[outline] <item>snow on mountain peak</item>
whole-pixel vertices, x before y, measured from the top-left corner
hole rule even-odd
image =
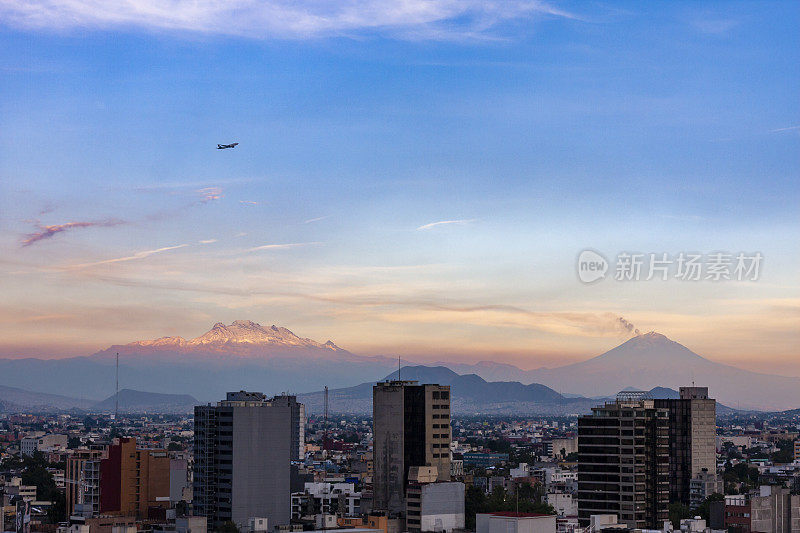
[[[332,350],[341,350],[336,345],[330,342],[323,345],[311,339],[299,337],[286,328],[274,325],[266,327],[249,320],[235,320],[229,325],[218,323],[206,333],[186,343],[190,346],[215,345],[222,344],[238,344],[271,345],[322,348]]]

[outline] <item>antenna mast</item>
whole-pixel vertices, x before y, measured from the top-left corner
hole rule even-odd
[[[329,387],[325,386],[324,391],[324,422],[323,445],[323,450],[326,450],[328,446],[328,413],[329,405],[328,388]]]
[[[401,369],[401,356],[398,355],[398,373],[397,380],[400,381],[401,379],[400,375]]]
[[[119,352],[116,352],[116,382],[115,405],[115,415],[114,419],[118,422],[118,414],[119,392]]]

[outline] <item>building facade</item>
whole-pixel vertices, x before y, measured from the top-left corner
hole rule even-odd
[[[422,532],[440,532],[449,533],[455,530],[463,530],[465,525],[465,485],[460,482],[435,482],[426,484],[411,483],[408,488],[407,495],[406,528],[409,533]]]
[[[416,466],[436,467],[438,481],[450,481],[450,387],[433,384],[420,385],[415,381],[389,381],[376,384],[373,389],[374,473],[373,477],[374,509],[403,514],[406,508],[405,500],[409,468]]]
[[[691,481],[704,474],[716,474],[716,401],[708,397],[708,387],[680,387],[679,399],[663,399],[655,400],[656,407],[669,409],[669,427],[670,455],[669,471],[670,501],[682,503],[691,507]]]
[[[243,529],[251,517],[267,517],[271,527],[289,524],[291,504],[290,473],[292,460],[298,458],[305,437],[299,428],[305,426],[304,409],[293,396],[279,396],[269,399],[262,393],[240,391],[227,394],[227,398],[216,405],[200,406],[195,408],[193,503],[195,514],[209,518],[209,528],[213,529],[230,520]]]
[[[632,528],[654,528],[668,518],[669,492],[669,409],[656,407],[654,400],[635,393],[620,393],[615,401],[592,409],[592,414],[579,418],[578,514],[581,525],[589,525],[591,515],[617,514],[620,522]]]
[[[670,501],[691,504],[692,480],[696,479],[707,488],[710,474],[716,475],[715,400],[709,398],[706,387],[681,387],[679,399],[652,399],[642,392],[619,393],[616,401],[594,408],[592,414],[579,419],[578,507],[580,523],[586,527],[592,514],[617,514],[621,523],[633,528],[659,528],[667,518]]]
[[[106,457],[100,460],[99,470],[100,478],[99,513],[105,515],[134,516],[138,518],[149,518],[152,509],[169,507],[170,485],[170,460],[166,450],[146,449],[137,447],[136,439],[130,437],[116,438],[108,448]]]

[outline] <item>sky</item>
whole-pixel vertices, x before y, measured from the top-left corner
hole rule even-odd
[[[196,338],[217,322],[250,319],[366,355],[402,355],[421,362],[495,360],[532,368],[567,364],[600,354],[639,331],[657,330],[709,359],[758,371],[800,376],[800,33],[800,5],[796,2],[581,2],[410,0],[198,1],[0,0],[0,357],[63,357],[89,354],[111,345],[170,335]],[[761,256],[757,279],[678,279],[613,279],[620,254],[680,254]],[[607,278],[584,284],[577,274],[577,257],[586,248],[600,253],[611,264]],[[217,143],[240,142],[235,149],[217,150]]]

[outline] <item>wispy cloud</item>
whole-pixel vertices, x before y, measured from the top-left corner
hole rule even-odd
[[[308,224],[316,222],[329,218],[332,215],[325,215],[327,216],[323,216],[310,219],[304,221],[304,224]]]
[[[374,0],[341,0],[334,2],[323,0],[230,0],[223,2],[207,0],[129,0],[125,2],[110,2],[106,0],[29,0],[22,2],[2,0],[0,4],[0,19],[19,27],[41,29],[101,28],[108,29],[133,26],[152,30],[181,31],[233,35],[259,39],[278,38],[309,38],[332,35],[347,35],[366,32],[380,33],[407,39],[449,39],[463,37],[491,37],[493,31],[503,22],[539,16],[579,18],[542,0],[408,0],[398,1]]]
[[[239,203],[245,205],[257,205],[260,203],[256,201],[240,200]]]
[[[124,221],[113,219],[102,221],[93,221],[71,222],[55,225],[38,225],[39,231],[27,234],[20,244],[25,247],[29,246],[43,240],[48,239],[59,233],[80,228],[95,227],[107,227],[119,225],[124,223]]]
[[[438,226],[445,225],[464,225],[475,221],[475,219],[461,219],[459,220],[444,220],[426,224],[418,227],[417,230],[428,230]]]
[[[207,239],[198,241],[200,244],[209,244],[217,242],[217,239]]]
[[[189,246],[188,244],[181,244],[179,245],[171,246],[137,252],[131,255],[88,263],[72,265],[67,269],[76,269],[107,264],[111,264],[116,263],[142,259],[146,258],[152,255],[161,253],[172,250],[183,248]]]
[[[222,194],[222,188],[218,187],[206,187],[196,191],[201,197],[200,203],[205,203],[221,199],[223,195]]]
[[[795,125],[797,126],[792,126],[770,130],[770,133],[777,133],[789,131],[793,131],[800,130],[800,125]]]
[[[275,244],[271,244],[263,245],[251,248],[246,251],[248,252],[252,252],[268,250],[277,250],[286,249],[309,246],[321,244],[321,242],[306,242],[304,243],[297,243]]]

